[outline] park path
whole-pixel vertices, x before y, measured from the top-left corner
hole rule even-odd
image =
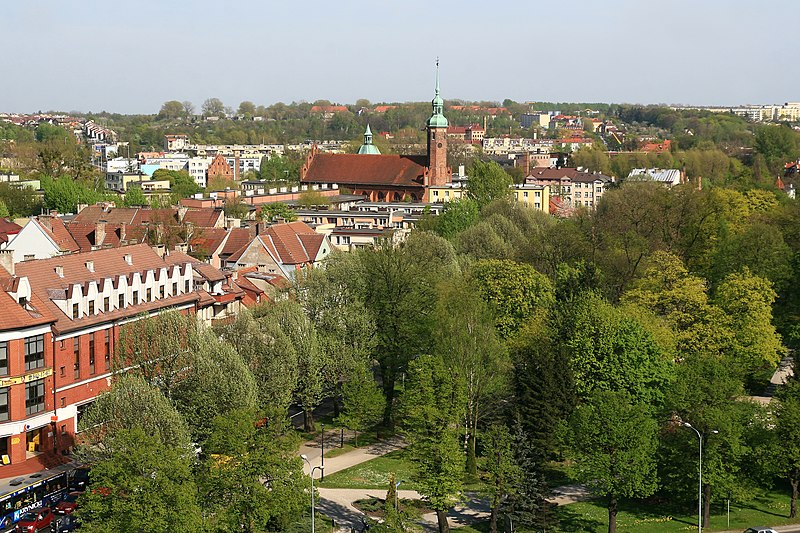
[[[352,450],[336,457],[324,457],[324,473],[329,475],[370,460],[405,447],[404,441],[399,437],[393,437],[364,447]],[[322,465],[322,446],[321,441],[318,437],[316,440],[304,443],[300,448],[298,454],[307,456],[310,463],[315,467]],[[325,452],[338,448],[340,444],[340,431],[335,429],[325,432]],[[309,466],[304,461],[304,473],[310,474]],[[320,473],[318,469],[315,474],[315,479],[319,479]]]

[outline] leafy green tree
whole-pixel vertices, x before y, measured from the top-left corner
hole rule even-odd
[[[236,410],[256,409],[257,405],[257,385],[255,379],[240,354],[231,346],[223,342],[214,334],[207,332],[201,336],[198,350],[191,355],[189,368],[183,372],[184,376],[176,386],[172,395],[178,410],[189,424],[195,442],[201,442],[209,435],[211,420]]]
[[[256,113],[256,107],[254,103],[250,101],[244,101],[239,104],[237,115],[242,115],[248,117],[253,117]]]
[[[156,388],[150,385],[138,376],[130,375],[123,375],[114,383],[109,391],[100,394],[81,420],[80,428],[86,436],[88,445],[92,446],[105,441],[108,437],[125,430],[140,429],[147,434],[155,437],[166,446],[177,449],[189,450],[190,437],[187,424],[169,400]],[[96,453],[96,448],[91,448],[88,453]],[[113,452],[112,448],[105,446],[104,450]]]
[[[16,217],[22,217],[34,215],[41,212],[42,204],[40,199],[36,197],[35,192],[28,188],[11,186],[9,183],[0,183],[0,198],[6,206],[9,212],[9,216]]]
[[[458,422],[463,415],[463,393],[455,382],[440,357],[424,355],[410,361],[407,386],[402,398],[402,421],[410,443],[410,449],[415,466],[420,493],[437,515],[439,533],[448,533],[450,529],[446,513],[459,500],[462,490],[462,478],[464,467],[464,458],[459,441]]]
[[[138,320],[125,324],[121,329],[115,352],[114,364],[115,370],[128,369],[128,372],[140,376],[151,386],[159,388],[167,398],[171,398],[174,388],[183,377],[183,371],[191,365],[193,355],[200,350],[201,336],[195,317],[183,315],[176,311]]]
[[[488,162],[483,162],[476,159],[472,164],[468,172],[469,179],[467,189],[467,197],[475,201],[481,208],[496,199],[508,197],[511,193],[512,178],[496,163],[492,161]]]
[[[56,179],[45,177],[41,178],[41,185],[44,192],[44,205],[49,209],[54,209],[61,213],[73,213],[77,212],[77,204],[86,204],[91,205],[103,199],[103,194],[95,190],[91,187],[81,182],[75,180],[67,176],[63,176]]]
[[[162,119],[168,119],[172,120],[182,118],[187,114],[183,104],[179,101],[173,100],[166,102],[162,105],[158,114],[157,118]]]
[[[322,195],[319,191],[308,190],[301,193],[298,198],[298,205],[302,207],[309,208],[326,206],[330,206],[331,200],[327,197]]]
[[[197,500],[197,491],[190,466],[191,457],[187,449],[170,446],[140,427],[120,430],[108,436],[104,443],[107,453],[106,457],[92,465],[89,489],[80,498],[80,506],[76,513],[81,519],[81,530],[98,533],[137,532],[142,530],[144,524],[149,531],[167,531],[198,532],[203,530],[201,509]]]
[[[774,413],[775,421],[775,443],[772,456],[775,466],[775,470],[788,480],[791,488],[790,518],[797,518],[797,502],[800,491],[800,388],[796,380],[788,383],[779,396],[779,402]]]
[[[248,533],[282,530],[301,516],[307,505],[301,459],[296,455],[297,441],[290,435],[286,434],[280,420],[259,420],[259,416],[253,411],[241,410],[215,418],[212,422],[211,433],[203,448],[204,457],[197,473],[209,530],[221,533],[236,531]]]
[[[202,112],[203,116],[208,117],[215,117],[224,118],[226,114],[225,106],[221,100],[217,98],[207,98],[202,105]]]
[[[0,218],[6,218],[6,219],[10,217],[10,213],[8,208],[6,204],[1,199],[0,202]]]
[[[436,232],[444,238],[451,239],[461,232],[477,222],[479,215],[478,203],[468,198],[464,198],[450,201],[446,203],[443,212],[437,217],[436,228]]]
[[[587,484],[594,493],[608,498],[608,533],[615,533],[619,498],[642,498],[652,495],[657,487],[657,479],[655,455],[658,443],[657,436],[658,427],[647,405],[632,402],[626,392],[598,391],[591,396],[589,403],[578,407],[570,421],[569,449],[575,461],[575,474],[580,481]]]
[[[521,478],[528,474],[522,471],[516,460],[514,449],[516,443],[513,436],[505,426],[496,424],[489,427],[482,437],[485,454],[481,461],[485,484],[484,495],[489,498],[491,511],[490,518],[490,533],[498,532],[497,523],[499,511],[514,494],[521,483]]]
[[[142,206],[148,206],[148,201],[143,192],[140,186],[130,186],[126,191],[123,200],[123,204],[125,207]]]
[[[266,204],[262,205],[259,214],[259,218],[264,221],[273,222],[280,218],[284,219],[287,222],[289,222],[297,220],[297,215],[295,211],[290,208],[285,204],[281,202],[276,202],[274,203]]]
[[[515,483],[501,507],[501,512],[509,517],[517,527],[533,530],[548,530],[551,515],[550,510],[551,504],[547,502],[548,490],[542,470],[542,463],[537,460],[541,455],[520,424],[516,424],[514,429],[513,448],[515,466],[523,474],[515,477]]]
[[[337,417],[337,421],[344,426],[354,431],[356,436],[355,444],[358,445],[358,431],[364,431],[381,420],[385,407],[385,399],[382,392],[375,382],[371,372],[365,371],[360,374],[356,373],[344,384],[342,392],[343,412]]]
[[[287,416],[288,409],[292,402],[299,378],[298,355],[289,336],[283,330],[278,322],[268,318],[263,320],[255,318],[252,313],[245,311],[238,316],[236,321],[221,328],[219,332],[225,343],[233,347],[245,362],[256,380],[259,407],[262,412],[269,412],[280,418]]]
[[[577,304],[570,327],[571,333],[566,340],[565,345],[571,353],[570,364],[578,396],[588,397],[595,390],[625,391],[634,401],[654,405],[664,405],[663,389],[671,380],[674,374],[672,362],[667,359],[651,334],[637,320],[599,298],[589,295]]]
[[[776,171],[784,162],[794,160],[798,155],[798,148],[797,135],[791,128],[781,125],[761,125],[755,129],[755,136],[754,149],[756,153],[760,154],[764,157],[771,168]]]
[[[492,317],[487,305],[474,286],[462,278],[456,278],[451,282],[440,285],[439,298],[435,315],[436,327],[434,331],[435,351],[444,361],[454,379],[460,381],[466,403],[463,408],[467,433],[467,472],[473,476],[477,476],[476,447],[479,424],[486,415],[494,410],[502,400],[508,388],[511,365],[506,348],[500,339],[492,323]]]
[[[480,293],[494,311],[495,315],[495,325],[502,336],[507,338],[514,335],[525,321],[541,310],[546,310],[554,301],[554,292],[552,284],[549,279],[528,265],[512,261],[487,259],[476,262],[468,274],[474,280]]]

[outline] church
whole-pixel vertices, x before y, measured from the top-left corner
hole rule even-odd
[[[428,187],[442,185],[451,182],[451,170],[447,163],[447,134],[448,120],[443,116],[444,102],[440,95],[438,68],[437,64],[435,95],[432,101],[432,113],[427,122],[427,155],[383,155],[372,142],[372,133],[368,124],[364,137],[364,143],[356,154],[338,154],[320,153],[314,145],[300,171],[300,183],[315,185],[334,184],[351,190],[353,194],[366,196],[371,202],[398,202],[402,201],[429,202]]]

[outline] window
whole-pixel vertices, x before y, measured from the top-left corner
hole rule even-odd
[[[184,292],[189,293],[190,291],[190,282],[191,281],[187,280],[185,282],[185,287]]]
[[[132,305],[134,305],[138,304],[138,291],[133,291],[132,294]]]
[[[8,374],[8,341],[4,341],[0,343],[0,374],[4,375]]]
[[[92,376],[95,372],[95,347],[94,334],[89,334],[89,372]]]
[[[25,254],[24,257],[24,261],[34,260],[35,258],[35,254]]]
[[[119,295],[118,300],[118,309],[123,309],[125,306],[125,294],[123,293]]]
[[[80,379],[80,361],[79,338],[74,336],[73,343],[74,367],[74,379]]]
[[[64,377],[65,375],[65,366],[61,366],[60,369],[60,377]]]
[[[109,312],[110,310],[110,297],[105,297],[103,303],[103,311],[105,312]]]
[[[26,414],[29,415],[37,413],[44,410],[45,405],[45,386],[44,379],[33,381],[26,384]]]
[[[111,357],[110,348],[110,330],[106,329],[104,333],[104,353],[105,369],[107,372],[110,368],[110,355]]]
[[[165,296],[165,285],[164,287],[163,285],[159,287],[159,298],[163,299]]]
[[[90,302],[89,300],[89,315],[94,315],[95,313],[95,303],[92,299]]]
[[[44,367],[44,335],[38,335],[36,336],[25,338],[25,369],[28,370]]]
[[[9,388],[8,387],[4,388],[0,388],[0,421],[5,421],[9,420]]]
[[[79,308],[79,304],[75,302],[72,307],[72,318],[75,319],[79,318],[80,314]]]
[[[172,284],[172,296],[177,295],[178,291],[178,283],[176,282]]]
[[[60,407],[64,408],[66,405],[66,398],[62,396],[60,399]]]
[[[149,302],[153,300],[152,295],[152,289],[150,288],[149,287],[146,291],[146,302]]]

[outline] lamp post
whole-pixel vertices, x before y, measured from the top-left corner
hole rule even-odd
[[[324,445],[325,431],[325,427],[324,422],[321,426],[321,480],[324,480]]]
[[[402,480],[398,480],[395,484],[395,504],[396,512],[399,512],[399,499],[398,488],[403,481]]]
[[[312,467],[308,458],[307,455],[304,454],[300,456],[308,465],[310,470],[311,484],[311,511],[312,523],[311,532],[315,533],[315,509],[314,486],[314,471],[317,470],[324,471],[324,466]]]
[[[702,457],[703,437],[701,433],[688,422],[683,422],[683,426],[693,430],[697,434],[699,441],[699,482],[698,505],[698,533],[702,533],[702,505],[703,501],[702,484]],[[711,430],[711,434],[717,434],[718,430]]]

